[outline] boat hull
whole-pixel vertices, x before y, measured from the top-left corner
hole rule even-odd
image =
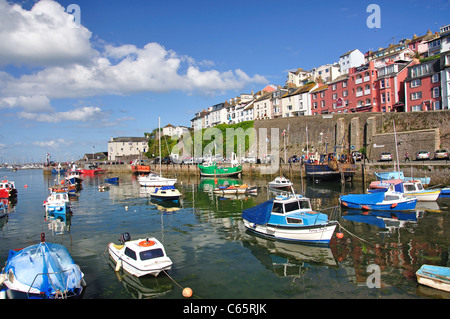
[[[198,167],[200,171],[201,176],[210,176],[208,177],[214,176],[229,177],[236,176],[242,173],[242,167],[241,165],[234,167],[217,167],[217,165],[206,166],[202,165],[198,165]]]
[[[122,254],[121,250],[116,247],[113,243],[109,243],[108,248],[109,254],[116,264],[120,261],[122,262],[122,268],[127,272],[137,277],[140,277],[148,275],[157,276],[163,271],[167,271],[171,269],[172,263],[169,259],[165,262],[153,265],[150,265],[146,267],[141,267],[137,265],[133,264],[129,262],[125,259],[120,257]]]
[[[416,198],[418,202],[419,201],[435,201],[437,200],[439,196],[441,191],[439,190],[434,190],[436,191],[429,190],[431,191],[427,191],[417,192],[407,193],[405,192],[404,196],[408,198]]]
[[[167,179],[163,180],[139,180],[139,184],[142,186],[147,187],[157,187],[170,186],[174,186],[177,180],[175,179]]]
[[[416,273],[418,283],[427,286],[444,291],[450,292],[450,268],[446,267],[433,266],[429,265],[423,265]]]
[[[305,163],[305,169],[306,177],[310,180],[338,180],[342,176],[346,179],[352,178],[356,172],[356,165],[352,164],[338,164],[336,169],[331,168],[328,164],[309,164]]]
[[[244,219],[244,226],[250,231],[258,235],[283,241],[298,242],[317,244],[327,244],[329,243],[337,225],[337,222],[331,222],[321,225],[303,226],[299,227],[274,225],[269,224],[261,225],[249,222],[248,220]]]
[[[372,204],[356,203],[346,200],[341,200],[341,205],[346,208],[352,209],[365,210],[370,210],[393,211],[412,210],[416,207],[417,199],[412,198],[400,203]]]

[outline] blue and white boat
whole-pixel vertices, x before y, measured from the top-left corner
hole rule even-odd
[[[171,201],[179,200],[181,196],[181,193],[173,186],[165,186],[161,187],[158,187],[150,190],[149,194],[152,198],[160,200],[173,200]]]
[[[374,181],[370,183],[368,192],[373,192],[377,190],[381,190],[386,191],[390,189],[403,193],[404,193],[405,197],[411,198],[415,197],[419,201],[421,202],[436,201],[439,196],[441,192],[441,189],[425,189],[422,184],[420,180],[415,180],[407,181],[396,179],[397,180],[392,180]]]
[[[276,197],[261,204],[243,211],[242,216],[245,227],[250,231],[263,236],[278,240],[304,242],[319,244],[328,244],[332,236],[337,225],[337,221],[329,221],[328,216],[323,213],[312,211],[309,198],[304,197],[301,195],[293,194],[288,196],[281,195]]]
[[[68,192],[64,191],[52,191],[46,201],[44,201],[44,206],[47,214],[57,217],[60,216],[64,216],[68,213],[71,213],[69,196]]]
[[[62,245],[45,242],[45,234],[41,234],[41,241],[39,244],[30,246],[19,250],[10,250],[6,264],[0,275],[0,280],[4,285],[0,295],[5,298],[12,299],[26,298],[31,299],[51,299],[74,298],[81,297],[85,286],[84,275],[81,271],[79,266],[75,264],[67,249]]]
[[[378,180],[382,181],[387,180],[392,180],[399,179],[404,181],[419,180],[420,180],[423,185],[427,185],[430,184],[431,178],[429,177],[417,178],[419,177],[405,177],[403,171],[393,171],[389,172],[379,172],[374,173]]]
[[[373,210],[393,211],[412,210],[415,208],[417,202],[417,198],[409,198],[405,197],[404,193],[392,191],[381,191],[372,193],[364,194],[353,194],[341,195],[339,199],[341,206],[350,209]]]
[[[420,269],[416,273],[417,280],[419,284],[425,285],[430,287],[448,292],[450,292],[450,268],[446,267],[430,265],[422,265]]]

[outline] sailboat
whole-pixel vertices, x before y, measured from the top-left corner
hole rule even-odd
[[[177,179],[165,178],[161,176],[161,151],[160,130],[160,117],[159,119],[159,132],[158,136],[159,144],[159,171],[160,169],[159,175],[155,173],[151,172],[147,175],[139,175],[138,177],[138,181],[141,186],[148,187],[153,187],[172,186],[176,183]]]

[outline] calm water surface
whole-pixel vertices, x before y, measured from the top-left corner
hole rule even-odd
[[[18,192],[18,200],[9,216],[1,221],[0,259],[6,261],[9,250],[34,244],[39,241],[40,233],[45,232],[47,241],[66,246],[76,263],[80,265],[88,285],[84,297],[88,299],[182,298],[180,287],[192,287],[195,298],[238,299],[274,298],[278,299],[347,298],[450,298],[450,294],[418,285],[414,273],[423,263],[449,266],[450,238],[450,199],[442,199],[427,205],[419,204],[414,212],[394,216],[379,214],[362,215],[339,210],[335,216],[331,207],[336,206],[340,192],[362,193],[363,186],[357,182],[342,189],[340,183],[303,184],[303,189],[316,210],[323,210],[338,221],[345,230],[343,239],[333,239],[329,246],[322,247],[283,243],[260,238],[246,232],[241,217],[242,210],[263,202],[275,195],[267,191],[266,186],[271,178],[243,179],[246,183],[259,186],[259,195],[239,198],[224,198],[213,194],[214,180],[194,177],[181,177],[176,187],[183,193],[181,205],[164,206],[152,202],[145,190],[138,185],[135,175],[127,174],[120,175],[120,184],[100,193],[97,186],[103,183],[104,175],[84,177],[84,188],[72,202],[73,217],[64,223],[46,219],[42,205],[48,194],[48,187],[54,184],[55,176],[45,175],[39,169],[12,171],[1,168],[1,177],[15,181]],[[116,273],[106,250],[108,242],[117,242],[122,232],[129,232],[134,239],[153,235],[162,242],[174,264],[168,276],[136,278],[121,272]],[[367,267],[374,264],[381,268],[381,288],[368,288],[367,281],[372,272]],[[296,179],[295,190],[301,193],[302,185]]]

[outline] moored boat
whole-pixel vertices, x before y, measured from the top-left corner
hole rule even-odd
[[[403,193],[392,191],[382,191],[380,192],[371,193],[363,194],[354,194],[340,195],[339,201],[342,207],[351,209],[374,210],[394,211],[407,210],[411,210],[415,208],[417,202],[417,198],[409,198],[405,197]]]
[[[448,292],[450,292],[450,268],[446,267],[430,265],[424,265],[421,266],[421,267],[416,273],[417,280],[419,284],[425,285],[430,287]]]
[[[272,181],[268,183],[268,186],[272,188],[280,189],[285,188],[289,188],[293,186],[293,184],[290,180],[283,176],[278,176],[280,177],[277,177]]]
[[[219,166],[215,163],[211,163],[213,164],[198,164],[198,167],[200,171],[201,176],[214,177],[212,176],[223,177],[230,177],[237,176],[242,173],[242,167],[241,165],[225,167],[223,166]]]
[[[250,231],[262,236],[284,241],[305,242],[319,244],[328,244],[332,236],[337,225],[337,221],[330,221],[326,214],[311,210],[310,199],[297,194],[293,194],[288,196],[279,196],[256,206],[243,211],[242,216],[245,227]]]
[[[213,192],[216,194],[228,195],[229,194],[257,194],[257,187],[255,186],[248,186],[247,184],[243,184],[241,185],[220,186],[215,188],[214,188]]]
[[[379,181],[400,179],[404,181],[419,180],[423,185],[427,185],[430,184],[431,178],[429,177],[405,177],[403,171],[391,171],[389,172],[376,172],[374,173],[376,177]]]
[[[118,183],[119,181],[119,177],[117,176],[113,176],[115,177],[107,177],[104,179],[105,183]]]
[[[69,213],[71,213],[69,196],[67,191],[61,190],[57,191],[53,190],[50,194],[47,199],[44,203],[45,211],[51,216],[64,216]]]
[[[173,186],[164,186],[162,187],[158,187],[148,193],[152,198],[162,200],[179,200],[181,196],[181,193]]]
[[[396,191],[404,193],[405,197],[410,198],[417,198],[417,201],[436,201],[442,191],[439,189],[425,189],[422,184],[421,180],[415,180],[405,181],[398,179],[394,180],[373,181],[369,184],[369,189],[374,190],[372,189],[388,190],[392,188]]]
[[[151,173],[147,175],[139,175],[138,177],[138,181],[141,186],[148,187],[155,187],[170,186],[174,186],[177,180],[176,178],[172,179],[173,178],[166,178],[159,175],[155,173]]]
[[[106,172],[106,170],[101,168],[97,166],[99,165],[91,164],[86,164],[82,170],[81,171],[82,174],[90,175],[94,175]]]
[[[120,268],[137,277],[148,275],[158,276],[160,272],[170,270],[173,263],[167,255],[163,246],[157,239],[153,237],[134,240],[131,240],[129,233],[122,233],[120,240],[120,245],[109,243],[108,248],[109,254],[116,264],[116,271],[120,271]]]
[[[13,181],[9,181],[5,179],[0,182],[0,198],[10,199],[11,198],[17,197],[17,189],[15,188],[15,184]]]
[[[81,271],[80,267],[74,262],[67,249],[62,245],[45,242],[45,234],[41,233],[41,243],[21,249],[15,250],[10,250],[6,264],[1,273],[0,277],[6,287],[4,296],[10,299],[19,298],[37,298],[42,299],[75,298],[81,297],[85,286],[84,275]]]

